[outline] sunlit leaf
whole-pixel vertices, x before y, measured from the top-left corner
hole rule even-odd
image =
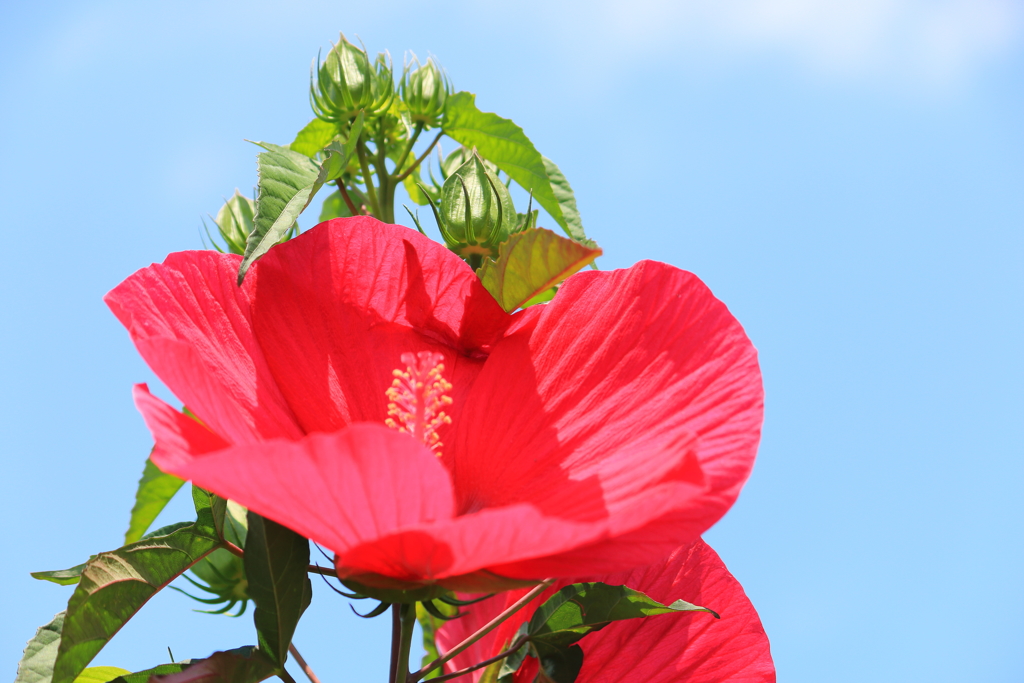
[[[15,683],[50,683],[53,675],[53,669],[57,655],[65,616],[65,612],[60,612],[47,624],[38,628],[32,639],[28,642],[18,666]]]
[[[576,643],[589,633],[602,629],[614,621],[683,612],[704,611],[718,618],[717,613],[681,600],[665,605],[640,592],[627,587],[592,582],[572,584],[561,589],[538,607],[525,629],[531,651],[540,661],[540,679],[552,683],[573,683],[583,664],[583,651]]]
[[[586,634],[603,628],[613,621],[682,612],[703,611],[718,617],[713,611],[681,600],[665,605],[640,592],[624,586],[615,586],[597,582],[572,584],[558,591],[537,609],[530,621],[527,632],[532,643],[542,642],[553,645],[567,646],[577,641]]]
[[[353,124],[349,139],[343,146],[333,142],[325,148],[323,161],[318,164],[307,156],[293,150],[267,143],[257,143],[268,150],[257,155],[257,170],[258,174],[256,208],[253,230],[249,235],[238,275],[238,284],[242,282],[249,267],[272,247],[286,238],[293,227],[297,218],[323,184],[340,176],[354,151],[362,125],[362,114]]]
[[[585,234],[573,191],[567,180],[558,167],[548,157],[542,157],[545,169],[550,182],[554,196],[560,208],[563,220],[558,222],[571,238],[584,243],[590,243]]]
[[[161,471],[147,458],[142,476],[139,482],[135,497],[135,503],[131,512],[129,527],[125,535],[125,544],[137,541],[142,537],[159,514],[182,486],[184,481],[174,476]]]
[[[475,147],[482,157],[492,162],[525,189],[532,192],[534,198],[571,237],[580,241],[585,240],[571,188],[555,165],[540,154],[520,127],[510,120],[489,112],[480,112],[475,103],[475,94],[460,92],[448,98],[442,127],[445,134],[469,148]],[[549,167],[556,175],[558,190],[548,173]]]
[[[85,563],[74,566],[68,569],[36,572],[31,572],[29,575],[38,580],[43,580],[62,585],[72,585],[78,583],[82,572],[86,565]],[[92,556],[90,560],[96,557]]]
[[[332,141],[338,132],[336,125],[322,120],[314,117],[298,134],[288,148],[312,158]]]
[[[117,667],[107,666],[101,666],[97,667],[88,667],[75,679],[74,683],[106,683],[120,677],[132,674],[128,670]]]
[[[478,273],[485,287],[506,311],[514,311],[585,266],[601,254],[601,250],[564,238],[546,229],[533,229],[514,234],[499,247],[499,257],[495,260],[486,260]]]
[[[167,535],[154,534],[114,551],[101,553],[87,563],[83,570],[79,584],[69,601],[54,669],[53,683],[72,683],[98,652],[152,596],[220,545],[211,514],[209,495],[194,486],[193,495],[197,513],[197,521],[183,526],[177,525]]]
[[[147,683],[152,676],[159,676],[176,673],[180,672],[192,664],[193,660],[187,660],[180,662],[160,665],[152,668],[141,671],[123,675],[109,682],[111,683]]]

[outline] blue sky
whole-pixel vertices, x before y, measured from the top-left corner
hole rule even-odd
[[[309,62],[342,31],[362,38],[369,49],[437,55],[458,88],[477,93],[480,107],[514,119],[573,183],[586,229],[605,249],[602,268],[624,267],[647,257],[697,272],[736,314],[759,349],[767,394],[764,436],[756,470],[736,507],[707,535],[761,612],[782,681],[1018,681],[1024,678],[1024,494],[1024,361],[1024,9],[1014,0],[722,0],[499,4],[446,2],[427,15],[424,3],[25,3],[0,6],[0,187],[6,236],[0,286],[0,448],[6,484],[0,507],[5,548],[0,566],[0,665],[11,677],[25,641],[65,603],[71,590],[31,580],[27,572],[69,566],[119,544],[150,439],[129,398],[132,383],[154,380],[100,299],[129,273],[174,251],[201,247],[198,228],[237,187],[247,193],[255,181],[255,148],[244,139],[286,143],[311,116],[307,101]],[[254,642],[251,622],[194,614],[189,599],[169,591],[156,597],[95,661],[137,670],[165,661],[168,645],[179,659]],[[295,639],[324,682],[384,676],[387,623],[354,618],[342,600],[315,584],[319,592]],[[187,518],[187,501],[177,500],[161,521]]]

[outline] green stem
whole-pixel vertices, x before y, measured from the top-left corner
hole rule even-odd
[[[397,628],[392,634],[398,636],[397,648],[393,642],[392,679],[390,683],[405,683],[409,675],[409,658],[413,636],[413,628],[416,623],[415,604],[394,604],[392,608],[397,616]]]
[[[416,141],[424,129],[424,125],[423,122],[418,122],[415,130],[398,161],[395,168],[396,177],[401,172],[402,168]]]
[[[382,215],[379,218],[386,223],[394,223],[393,191],[391,188],[391,177],[386,167],[386,136],[382,129],[378,138],[375,142],[377,149],[377,161],[375,165],[379,179],[380,195],[382,199],[381,206]]]
[[[377,200],[377,194],[372,179],[367,159],[366,146],[363,137],[360,136],[356,149],[362,172],[364,183],[367,189],[367,195],[371,205],[371,211],[375,217],[380,218],[381,216],[380,206]]]
[[[357,216],[361,214],[348,193],[343,180],[339,179],[337,183],[338,190],[346,204],[352,216]]]
[[[443,134],[443,131],[439,131],[437,135],[428,147],[413,163],[409,168],[394,178],[396,182],[400,182],[410,175],[423,161],[429,154],[437,144]]]
[[[432,680],[438,683],[460,677],[491,665],[502,660],[518,651],[527,641],[527,637],[521,637],[514,642],[512,646],[508,649],[492,657],[464,669],[448,674],[436,677]]]
[[[408,676],[406,683],[415,683],[421,680],[432,671],[442,666],[447,662],[462,652],[524,607],[547,589],[555,581],[549,578],[538,585],[516,602],[444,655],[436,659]]]

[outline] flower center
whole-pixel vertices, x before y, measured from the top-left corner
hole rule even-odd
[[[405,371],[393,370],[394,381],[387,391],[389,417],[385,421],[386,425],[403,433],[407,433],[418,439],[440,457],[441,442],[437,430],[442,424],[451,424],[451,418],[443,411],[444,407],[452,404],[452,398],[446,395],[453,386],[443,378],[443,355],[426,351],[402,354],[401,361],[408,366]]]

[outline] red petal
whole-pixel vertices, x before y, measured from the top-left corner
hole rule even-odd
[[[445,247],[407,228],[385,224],[368,217],[331,220],[270,251],[257,265],[254,307],[255,330],[281,388],[306,432],[335,430],[354,421],[382,422],[386,415],[385,389],[391,384],[393,370],[406,367],[399,361],[402,353],[430,350],[445,355],[445,377],[454,385],[452,416],[462,409],[464,394],[479,371],[481,360],[513,319],[500,308],[468,266]]]
[[[297,438],[302,435],[288,406],[275,383],[252,330],[249,289],[234,285],[240,257],[205,251],[173,253],[163,262],[137,271],[105,296],[105,301],[126,328],[144,360],[177,397],[215,431],[235,444],[276,437]]]
[[[297,441],[279,439],[246,446],[228,446],[194,421],[151,396],[144,387],[136,387],[136,402],[157,442],[152,458],[158,467],[276,521],[339,553],[407,527],[451,518],[454,508],[450,477],[435,456],[411,438],[380,425],[359,424],[331,435],[314,434]]]
[[[444,451],[455,481],[461,511],[530,501],[547,514],[594,522],[607,517],[610,541],[569,555],[496,567],[495,571],[511,576],[534,577],[623,569],[648,562],[695,538],[719,518],[734,501],[753,464],[760,433],[763,395],[755,349],[733,316],[694,275],[661,263],[643,262],[625,271],[580,273],[569,279],[554,301],[527,313],[495,348],[474,385],[456,429],[454,447]],[[648,505],[653,487],[659,483],[692,484],[673,504],[653,515]],[[629,547],[606,545],[627,534]],[[684,456],[691,447],[696,459],[688,462]]]
[[[136,403],[157,443],[151,458],[161,469],[235,501],[314,540],[337,553],[337,567],[343,576],[375,574],[406,582],[440,581],[453,587],[504,587],[508,581],[487,575],[462,578],[509,559],[536,556],[565,545],[567,539],[591,541],[604,532],[602,527],[546,517],[530,505],[522,504],[454,518],[454,498],[449,475],[439,460],[416,440],[380,425],[360,423],[332,434],[314,434],[295,441],[281,439],[233,447],[195,421],[159,400],[140,384],[135,391]]]
[[[577,681],[584,683],[773,683],[776,679],[768,640],[755,610],[739,584],[710,547],[699,540],[675,551],[664,561],[631,572],[590,578],[613,585],[626,585],[666,604],[679,598],[713,609],[722,616],[718,620],[706,613],[671,614],[613,623],[601,631],[587,635],[580,643],[585,653],[584,664]],[[468,608],[470,615],[447,623],[438,631],[437,642],[442,651],[450,649],[518,598],[522,591],[503,595]],[[455,658],[447,671],[463,668],[498,653],[542,600],[538,600],[525,616],[516,615],[474,647],[472,654]],[[521,674],[516,681],[530,680]]]

